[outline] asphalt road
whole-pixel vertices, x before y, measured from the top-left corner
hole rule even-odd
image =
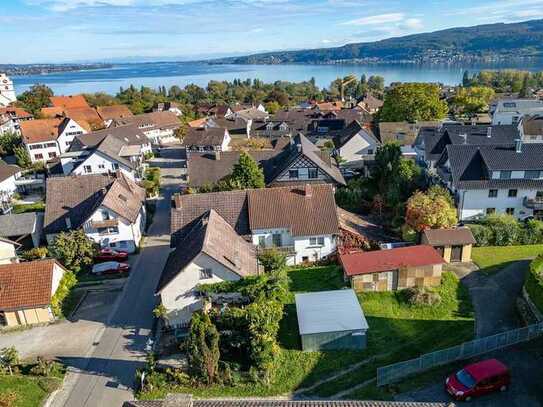
[[[133,399],[133,389],[136,369],[143,366],[145,362],[145,350],[152,329],[153,321],[152,311],[156,305],[154,291],[169,252],[169,221],[170,197],[177,187],[181,176],[178,159],[178,150],[170,152],[171,158],[160,159],[164,179],[163,198],[158,200],[155,216],[139,258],[133,268],[130,277],[116,303],[104,330],[95,341],[87,358],[66,358],[61,361],[68,366],[70,371],[62,391],[54,398],[53,406],[77,407],[120,406],[125,400]],[[173,165],[166,165],[169,160]]]

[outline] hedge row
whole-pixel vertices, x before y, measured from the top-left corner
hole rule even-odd
[[[540,255],[532,261],[529,268],[529,272],[525,284],[525,288],[533,302],[542,313],[543,311],[543,255]]]
[[[491,215],[485,218],[478,223],[468,225],[477,243],[477,246],[499,246],[528,245],[539,244],[543,243],[543,221],[531,219],[526,222],[519,221],[512,216],[503,214],[499,215]]]

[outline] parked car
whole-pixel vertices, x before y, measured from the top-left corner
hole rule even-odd
[[[496,359],[490,359],[468,365],[457,372],[452,374],[446,379],[445,384],[447,392],[457,400],[464,401],[468,401],[475,397],[497,391],[505,391],[510,383],[510,373],[508,368],[501,362]]]
[[[99,251],[99,252],[97,256],[95,256],[95,260],[100,261],[123,261],[127,259],[128,258],[128,254],[127,252],[119,251],[114,250],[110,248],[104,248]]]
[[[123,263],[111,261],[110,262],[106,262],[93,265],[92,272],[94,274],[113,274],[120,273],[129,272],[130,267],[127,263]]]

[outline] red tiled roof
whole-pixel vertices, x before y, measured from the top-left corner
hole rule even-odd
[[[125,117],[129,117],[133,116],[132,112],[128,108],[127,106],[123,105],[112,105],[110,106],[98,106],[96,109],[99,115],[104,121],[124,118]]]
[[[72,95],[68,96],[53,96],[49,98],[51,103],[53,107],[60,107],[65,109],[74,108],[88,108],[90,107],[87,102],[83,95]]]
[[[428,245],[419,245],[392,249],[367,252],[361,252],[346,254],[340,254],[339,259],[344,269],[345,275],[350,276],[395,270],[404,267],[416,267],[446,263],[443,259],[433,247]]]
[[[41,306],[48,305],[51,301],[53,273],[55,264],[62,268],[54,259],[46,259],[27,262],[0,265],[0,310],[8,310]]]
[[[13,106],[10,106],[6,107],[0,108],[0,115],[3,114],[7,114],[11,116],[15,116],[17,118],[23,119],[27,119],[32,118],[32,115],[21,108]]]
[[[20,125],[21,134],[25,144],[29,144],[57,140],[59,133],[59,127],[65,119],[62,118],[56,118],[52,119],[45,119],[24,121]]]

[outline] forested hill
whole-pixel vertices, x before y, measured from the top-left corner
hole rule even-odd
[[[448,63],[464,61],[502,60],[519,57],[543,56],[543,20],[533,20],[524,22],[507,24],[501,23],[449,29],[428,33],[417,34],[372,42],[348,44],[342,47],[305,50],[272,52],[240,57],[225,58],[212,61],[218,63],[255,64],[305,63],[320,64],[376,62],[386,63],[397,62],[415,62]]]

